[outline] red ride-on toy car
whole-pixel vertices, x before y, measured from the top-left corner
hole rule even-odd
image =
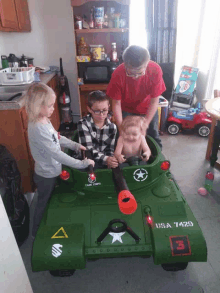
[[[196,129],[199,135],[203,137],[207,137],[209,134],[212,121],[210,115],[205,112],[201,112],[201,108],[200,103],[198,103],[198,107],[180,111],[172,111],[168,114],[167,123],[167,130],[169,134],[174,135],[178,134],[180,130],[187,129]]]

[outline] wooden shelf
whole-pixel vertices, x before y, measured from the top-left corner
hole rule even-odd
[[[71,0],[71,6],[80,6],[88,2],[88,0]],[[114,0],[114,1],[124,5],[130,5],[130,0]],[[109,2],[109,0],[103,0],[102,2]],[[102,1],[98,0],[94,0],[92,1],[100,2]]]
[[[108,84],[106,83],[101,83],[97,84],[88,84],[80,85],[79,87],[80,91],[93,91],[97,90],[106,91]]]
[[[119,33],[128,32],[129,29],[127,28],[105,28],[103,29],[75,29],[75,33],[78,34],[87,33],[85,34],[90,33]]]

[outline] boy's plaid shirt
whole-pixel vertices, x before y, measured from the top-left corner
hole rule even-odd
[[[107,156],[112,156],[114,152],[116,138],[117,128],[115,124],[110,122],[110,121],[107,117],[104,125],[101,129],[96,126],[91,115],[89,114],[78,122],[78,126],[77,126],[79,138],[79,143],[86,147],[88,149],[92,151],[93,157],[95,162],[106,165]]]

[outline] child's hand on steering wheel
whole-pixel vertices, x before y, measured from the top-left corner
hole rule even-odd
[[[87,148],[82,145],[81,144],[79,149],[82,150],[84,150],[85,152],[86,149]]]
[[[149,151],[151,150],[144,152],[141,157],[142,157],[142,160],[146,162],[147,161],[148,161],[151,155],[151,151]]]
[[[125,162],[126,160],[125,156],[121,154],[117,156],[118,161],[120,164]]]
[[[84,159],[90,164],[88,165],[92,165],[94,167],[95,166],[95,162],[93,160],[86,158]]]

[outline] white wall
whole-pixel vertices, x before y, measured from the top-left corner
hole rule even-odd
[[[23,54],[29,57],[34,57],[34,65],[45,65],[47,66],[52,65],[59,66],[59,58],[61,57],[63,61],[64,72],[68,78],[72,101],[72,109],[74,114],[79,114],[79,107],[77,85],[77,69],[75,61],[75,41],[73,19],[73,11],[71,5],[70,0],[48,0],[44,1],[34,0],[28,0],[32,30],[30,33],[14,33],[0,32],[0,54],[9,56],[9,53],[13,53],[19,57]]]
[[[0,282],[1,286],[0,293],[33,293],[27,274],[25,267],[12,230],[6,213],[2,199],[0,194]]]

